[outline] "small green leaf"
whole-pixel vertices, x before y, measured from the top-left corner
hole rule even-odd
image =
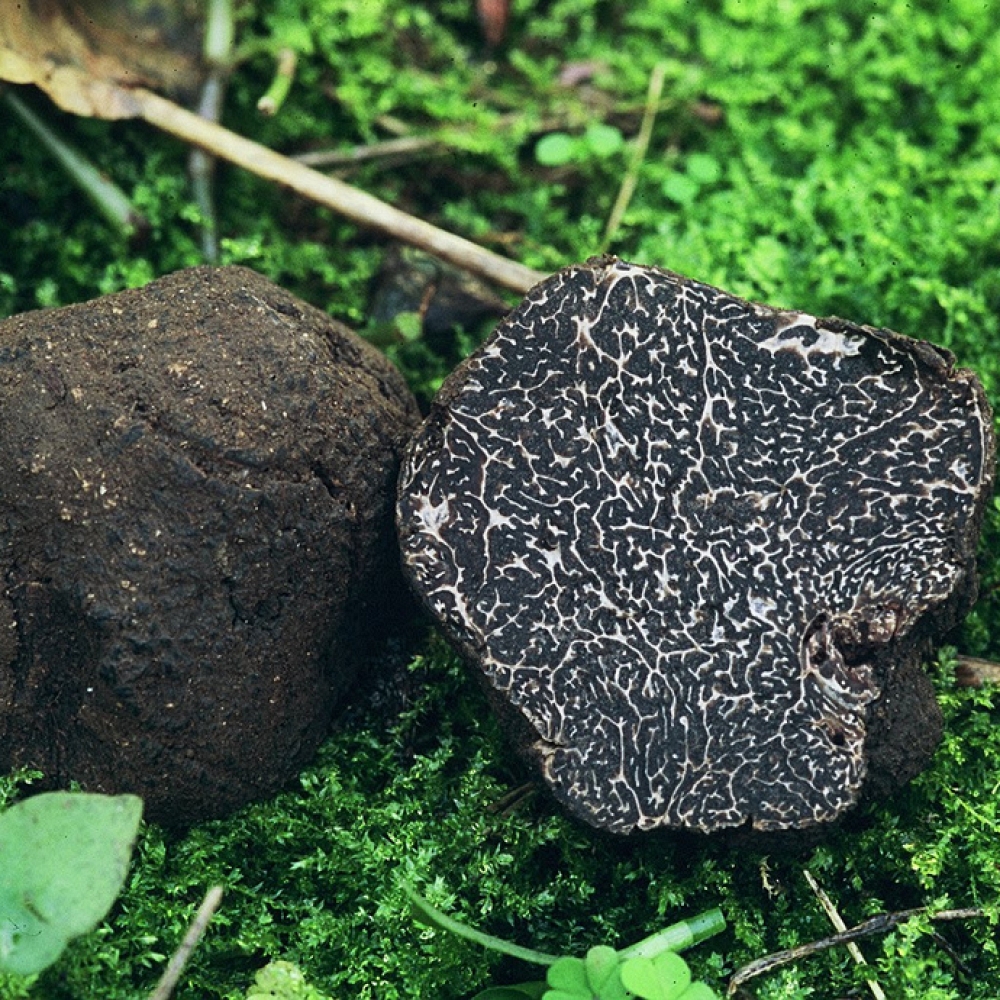
[[[579,150],[579,142],[566,133],[554,132],[543,136],[535,146],[535,159],[541,166],[559,166],[564,165],[577,158]]]
[[[246,1000],[329,1000],[326,996],[309,984],[301,970],[291,962],[278,960],[269,964],[256,973],[254,985],[249,988],[246,994]]]
[[[607,946],[595,946],[588,951],[585,961],[587,976],[591,994],[603,1000],[627,1000],[628,994],[621,981],[620,974],[621,960],[616,950]]]
[[[419,312],[408,311],[399,313],[392,319],[398,333],[406,342],[414,342],[420,340],[423,334],[423,320]]]
[[[628,993],[623,985],[619,974],[620,960],[615,949],[605,946],[595,946],[589,950],[585,959],[563,957],[549,968],[547,978],[550,987],[541,1000],[628,1000]]]
[[[547,971],[546,980],[551,990],[560,991],[575,995],[590,996],[590,992],[586,966],[585,962],[578,958],[566,956],[560,959],[550,966]]]
[[[678,1000],[691,983],[691,974],[686,962],[673,952],[665,952],[653,959],[639,957],[626,960],[621,967],[621,979],[626,988],[644,1000]]]
[[[631,1000],[632,995],[627,989],[622,982],[620,974],[620,968],[617,968],[614,974],[606,983],[598,995],[599,1000]]]
[[[669,199],[681,205],[686,205],[692,202],[697,195],[700,187],[698,183],[686,174],[672,171],[665,179],[662,184],[662,192]]]
[[[590,986],[595,992],[599,992],[609,978],[615,974],[620,963],[617,952],[613,948],[606,946],[596,946],[589,949],[585,959],[585,965],[587,976]]]
[[[707,185],[715,183],[721,177],[722,169],[717,159],[710,155],[702,153],[693,153],[686,158],[685,171],[689,177],[700,185]]]
[[[91,930],[104,918],[118,894],[125,878],[142,811],[141,799],[128,795],[113,797],[95,794],[57,792],[35,795],[0,814],[0,947],[0,971],[22,974],[38,973],[56,960],[69,940]]]
[[[709,987],[704,982],[693,982],[676,1000],[719,1000],[718,994]]]
[[[624,144],[624,139],[621,132],[618,128],[601,123],[593,123],[587,126],[583,138],[587,148],[594,156],[602,158],[608,157],[620,151]]]

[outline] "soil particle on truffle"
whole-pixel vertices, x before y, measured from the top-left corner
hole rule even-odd
[[[588,823],[620,833],[664,827],[709,831],[747,825],[760,830],[796,829],[836,819],[866,790],[889,791],[924,767],[940,735],[940,714],[919,660],[976,598],[975,550],[994,465],[991,415],[979,382],[946,352],[892,332],[756,305],[665,271],[603,258],[566,269],[539,285],[447,382],[403,463],[397,515],[405,570],[417,594],[483,676],[514,736],[559,800]]]
[[[0,323],[0,768],[36,766],[55,784],[76,780],[88,789],[142,794],[148,818],[180,823],[218,815],[277,790],[306,763],[355,677],[358,643],[381,625],[380,616],[398,574],[391,510],[400,454],[419,417],[413,398],[390,362],[340,324],[245,268],[196,268],[168,276],[145,287],[64,309],[26,314]]]

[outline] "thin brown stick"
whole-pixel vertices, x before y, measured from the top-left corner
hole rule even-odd
[[[223,891],[221,886],[215,886],[209,889],[183,940],[174,953],[149,1000],[168,1000],[172,993],[186,964],[205,931],[209,922],[221,902]]]
[[[808,869],[803,869],[803,874],[820,904],[836,931],[843,932],[847,930],[846,924],[833,902]],[[867,966],[867,962],[856,943],[852,941],[847,943],[846,947],[854,960],[858,965]],[[878,982],[872,979],[865,979],[870,991],[877,1000],[886,1000],[885,994]]]
[[[356,146],[346,150],[321,150],[298,154],[292,157],[295,162],[315,168],[326,167],[342,167],[355,165],[369,161],[390,158],[396,159],[421,155],[439,155],[449,152],[448,147],[435,137],[429,136],[402,136],[366,145]]]
[[[985,917],[985,911],[980,908],[946,910],[930,913],[924,908],[920,908],[878,915],[845,931],[811,943],[771,954],[751,962],[741,968],[731,977],[727,990],[727,997],[734,996],[739,987],[748,980],[800,959],[871,935],[887,933],[913,917],[926,914],[934,921],[944,921]]]
[[[345,149],[316,150],[291,156],[296,162],[316,168],[344,168],[367,162],[382,160],[395,162],[420,156],[435,156],[450,154],[455,148],[452,138],[458,130],[453,128],[428,134],[413,135],[405,122],[388,115],[380,116],[376,123],[394,134],[393,138]],[[562,130],[572,127],[572,116],[553,116],[534,122],[533,134]],[[519,113],[501,115],[494,123],[494,130],[509,130],[523,122],[523,115]]]
[[[487,812],[498,814],[502,816],[508,816],[521,806],[538,790],[535,782],[529,781],[511,790],[495,801],[486,806]]]
[[[216,124],[209,122],[148,90],[137,88],[130,93],[138,106],[140,116],[150,124],[265,178],[285,186],[305,197],[331,208],[359,225],[378,229],[406,243],[417,247],[510,290],[523,294],[547,275],[499,256],[461,237],[437,228],[335,178],[326,176]]]

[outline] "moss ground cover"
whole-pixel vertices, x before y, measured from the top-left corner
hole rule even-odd
[[[240,37],[261,42],[233,77],[225,122],[286,153],[372,142],[397,125],[438,141],[448,153],[356,167],[350,179],[405,209],[544,270],[584,258],[597,250],[639,127],[650,74],[663,63],[666,86],[633,198],[609,250],[765,301],[885,326],[947,346],[980,374],[995,405],[1000,399],[1000,46],[1000,4],[924,0],[867,5],[821,0],[599,3],[588,0],[515,0],[505,46],[487,54],[466,0],[422,6],[399,0],[270,0],[244,16]],[[0,997],[135,997],[148,992],[209,885],[223,883],[228,894],[177,995],[240,998],[270,959],[294,961],[324,996],[460,998],[489,983],[524,980],[524,967],[412,924],[400,878],[415,884],[436,906],[499,936],[549,951],[584,953],[596,943],[626,944],[680,918],[720,904],[731,929],[686,955],[698,977],[721,989],[733,968],[763,953],[826,936],[831,926],[801,873],[806,867],[833,898],[849,926],[879,911],[922,906],[984,906],[993,918],[936,927],[922,921],[861,944],[870,966],[862,973],[843,948],[810,958],[754,982],[754,995],[767,1000],[853,995],[874,975],[891,998],[994,998],[1000,991],[996,920],[1000,889],[1000,707],[995,690],[961,689],[954,684],[954,651],[1000,660],[1000,511],[991,513],[982,546],[983,598],[932,669],[947,718],[945,741],[930,770],[891,802],[866,806],[821,843],[801,853],[676,837],[623,843],[584,830],[537,796],[509,810],[503,798],[523,781],[478,690],[437,637],[423,632],[386,657],[387,683],[351,709],[297,786],[275,800],[182,834],[146,829],[128,883],[111,919],[35,982],[0,980]],[[184,174],[186,151],[137,124],[75,121],[28,93],[25,97],[128,192],[150,223],[144,240],[130,243],[112,233],[39,149],[6,116],[1,124],[0,314],[86,299],[200,261],[196,217]],[[218,174],[223,260],[248,264],[363,331],[370,285],[386,250],[382,241],[236,170]],[[385,345],[424,400],[485,329],[390,341]],[[263,121],[252,108],[269,81],[272,41],[298,47],[300,74],[280,115]],[[577,143],[567,163],[535,154],[543,132],[579,137],[596,122],[621,131],[624,146]],[[587,79],[561,84],[570,68]]]

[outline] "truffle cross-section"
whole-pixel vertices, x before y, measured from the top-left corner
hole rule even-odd
[[[832,820],[854,805],[866,784],[879,791],[909,779],[925,765],[939,737],[940,716],[920,659],[976,598],[975,549],[995,463],[990,411],[979,383],[943,350],[889,331],[756,305],[666,271],[603,258],[563,270],[536,287],[475,354],[449,378],[407,454],[399,490],[398,518],[405,570],[422,601],[483,676],[516,741],[560,801],[591,825],[621,833],[665,827],[710,831],[747,824],[762,830],[800,828]]]

